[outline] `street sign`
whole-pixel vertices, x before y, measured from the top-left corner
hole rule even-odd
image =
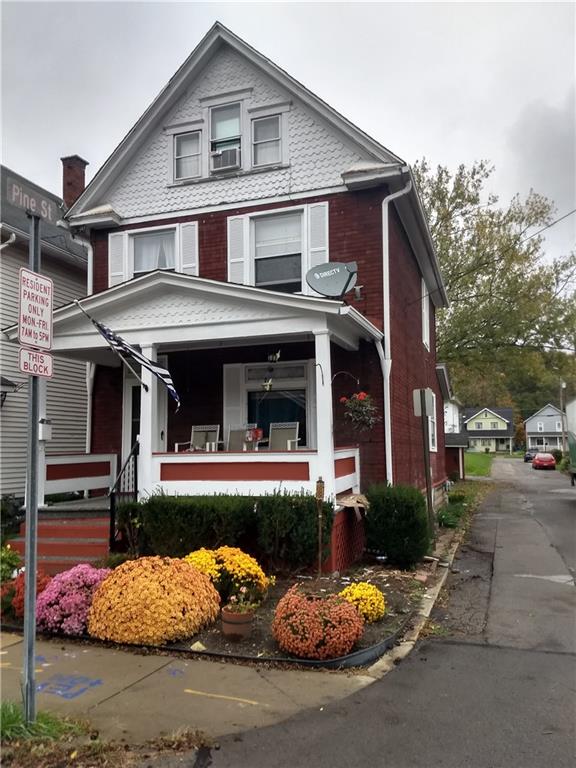
[[[23,267],[19,272],[19,343],[36,348],[50,350],[52,343],[53,280]]]
[[[23,373],[34,376],[39,376],[49,378],[53,377],[53,359],[51,355],[46,353],[21,347],[19,350],[19,370]]]
[[[434,393],[429,387],[424,390],[425,394],[425,416],[434,416]],[[422,411],[421,390],[415,389],[413,392],[413,398],[414,414],[417,418],[422,416]]]

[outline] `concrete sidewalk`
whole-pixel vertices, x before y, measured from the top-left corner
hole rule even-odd
[[[140,743],[157,736],[170,734],[182,727],[197,729],[215,737],[274,724],[305,709],[322,707],[349,695],[375,681],[371,675],[340,672],[284,670],[158,655],[144,655],[100,647],[55,641],[40,640],[36,646],[37,659],[36,678],[38,687],[37,708],[88,719],[103,739],[125,740],[130,743]],[[22,636],[4,633],[1,638],[2,699],[20,701],[21,672],[24,649]]]

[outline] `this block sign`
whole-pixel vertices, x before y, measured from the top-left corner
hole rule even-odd
[[[52,345],[53,281],[47,277],[22,267],[19,272],[19,342],[24,345],[38,349],[50,350]]]

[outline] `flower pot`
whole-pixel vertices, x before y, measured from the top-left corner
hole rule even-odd
[[[224,607],[221,610],[221,627],[223,635],[231,639],[241,639],[247,637],[251,634],[254,616],[254,611],[242,612],[232,611]]]

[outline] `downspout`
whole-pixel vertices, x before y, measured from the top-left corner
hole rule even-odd
[[[412,182],[410,178],[404,188],[385,197],[382,202],[382,256],[383,278],[383,315],[384,347],[381,341],[375,342],[380,361],[383,378],[383,405],[386,463],[386,477],[388,484],[393,485],[392,439],[390,385],[390,378],[392,361],[391,354],[390,325],[390,286],[389,263],[389,212],[388,207],[390,202],[410,192],[412,188]],[[409,171],[406,166],[403,171]]]

